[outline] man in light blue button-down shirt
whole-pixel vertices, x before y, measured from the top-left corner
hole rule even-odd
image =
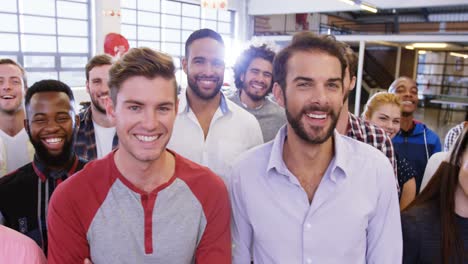
[[[279,104],[285,107],[288,122],[279,132],[274,140],[247,152],[234,165],[228,177],[233,214],[232,232],[233,240],[233,263],[249,263],[252,258],[255,264],[272,263],[401,263],[402,253],[402,238],[397,191],[392,167],[385,156],[373,147],[341,135],[334,130],[343,102],[343,75],[346,63],[335,40],[329,37],[318,37],[310,33],[300,33],[294,36],[292,43],[279,53],[274,63],[274,94]]]

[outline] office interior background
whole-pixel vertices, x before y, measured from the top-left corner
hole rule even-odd
[[[417,118],[423,121],[436,131],[442,139],[449,128],[467,119],[468,91],[468,0],[391,0],[339,0],[317,1],[295,0],[183,0],[2,0],[0,7],[0,40],[0,57],[13,58],[26,68],[29,85],[41,79],[58,79],[72,86],[78,102],[90,100],[85,91],[85,76],[84,67],[89,58],[98,53],[103,53],[104,38],[110,32],[120,33],[127,38],[131,47],[145,46],[170,54],[174,59],[177,69],[177,80],[182,90],[186,85],[186,78],[182,70],[180,61],[184,53],[184,43],[191,32],[200,28],[210,28],[220,33],[226,44],[225,92],[235,89],[232,68],[238,54],[251,43],[267,42],[279,49],[287,43],[295,32],[306,30],[321,34],[333,34],[338,39],[349,43],[359,56],[358,78],[356,88],[351,95],[351,110],[359,114],[370,95],[386,89],[395,78],[402,75],[414,78],[418,83],[420,103]]]

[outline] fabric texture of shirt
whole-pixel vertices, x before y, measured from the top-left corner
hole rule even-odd
[[[437,206],[439,201],[437,200],[432,203],[428,203],[403,211],[402,216],[402,225],[404,246],[403,255],[403,264],[423,264],[442,263],[440,254],[441,246],[441,231],[440,212]],[[457,215],[456,216],[456,224],[458,229],[458,233],[463,241],[464,247],[464,252],[468,252],[468,218],[463,218]],[[463,263],[468,263],[468,255],[467,255]],[[457,263],[453,261],[449,263]]]
[[[24,166],[0,179],[0,223],[28,236],[34,240],[47,253],[47,240],[46,217],[48,209],[49,200],[56,187],[66,179],[77,171],[81,170],[86,162],[76,156],[68,167],[63,170],[55,171],[49,169],[35,157],[32,162]]]
[[[82,110],[79,115],[80,119],[80,126],[77,134],[77,138],[75,144],[75,151],[78,156],[84,159],[89,161],[94,160],[98,158],[98,153],[97,153],[95,132],[92,117],[92,113],[91,106],[89,106]],[[116,133],[112,141],[112,150],[118,146],[118,138]]]
[[[29,137],[25,129],[23,127],[16,135],[12,137],[4,132],[5,131],[0,130],[0,138],[3,143],[4,149],[4,159],[6,163],[3,174],[0,174],[0,178],[1,177],[8,173],[12,172],[17,169],[32,161],[34,156],[35,151],[34,148],[30,142]]]
[[[113,146],[113,140],[116,134],[116,130],[115,127],[103,127],[93,121],[96,145],[97,154],[97,158],[101,158],[111,152],[112,150],[115,146]]]
[[[81,171],[59,186],[51,200],[48,218],[49,238],[49,251],[48,258],[49,264],[61,263],[74,264],[82,264],[84,259],[90,257],[94,264],[113,263],[175,263],[179,264],[200,263],[214,264],[223,263],[230,263],[231,256],[230,215],[230,206],[227,190],[222,180],[206,168],[192,162],[175,153],[175,172],[169,181],[149,193],[141,191],[124,177],[116,167],[113,151],[102,159],[92,161]]]
[[[12,229],[8,228],[4,226],[0,225],[0,262],[3,263],[8,264],[12,263],[17,264],[47,264],[44,254],[34,241]]]
[[[196,116],[187,102],[186,93],[182,93],[179,99],[179,104],[178,115],[175,121],[172,135],[168,145],[168,148],[195,162],[208,167],[218,175],[225,178],[230,166],[240,154],[253,147],[263,143],[263,138],[260,126],[258,122],[254,116],[221,95],[221,101],[219,107],[212,118],[208,133],[205,139],[203,130],[200,125]]]
[[[232,101],[256,117],[260,125],[262,131],[264,142],[267,142],[274,139],[278,131],[287,121],[285,109],[280,106],[276,103],[267,98],[265,98],[264,104],[258,108],[254,109],[248,108],[240,99],[240,94],[238,89],[235,93],[228,97]]]
[[[450,151],[451,146],[454,144],[458,137],[463,131],[463,129],[467,121],[465,121],[451,128],[447,133],[444,142],[444,152],[446,152]]]
[[[412,178],[416,177],[416,172],[412,167],[410,163],[403,157],[401,157],[398,155],[396,155],[397,166],[398,178],[398,182],[400,190],[402,190],[405,183]],[[399,195],[401,199],[401,191]]]
[[[244,154],[235,164],[228,178],[233,214],[232,232],[233,240],[233,263],[238,264],[250,263],[252,257],[255,264],[288,263],[401,263],[402,250],[401,226],[397,191],[392,167],[384,155],[376,149],[335,132],[333,136],[335,155],[329,165],[310,203],[307,194],[301,186],[298,180],[289,170],[282,159],[283,147],[286,137],[286,127],[282,127],[274,140],[251,150]],[[374,157],[371,163],[369,157]]]
[[[415,121],[413,129],[407,132],[400,130],[393,139],[393,144],[398,155],[407,159],[416,172],[416,178],[415,176],[417,192],[418,194],[419,192],[424,172],[428,159],[435,153],[441,151],[441,144],[438,135],[423,124]]]

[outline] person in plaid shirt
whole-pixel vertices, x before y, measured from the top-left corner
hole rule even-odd
[[[454,127],[453,127],[447,132],[444,143],[444,152],[448,152],[453,144],[461,133],[462,133],[464,126],[468,126],[468,121],[464,121]]]
[[[103,157],[118,145],[118,139],[115,132],[115,127],[107,117],[105,108],[106,104],[109,99],[110,91],[107,83],[109,78],[109,70],[112,65],[112,58],[108,55],[103,54],[94,56],[86,65],[86,87],[91,99],[91,105],[80,112],[80,125],[75,146],[75,150],[77,155],[87,160],[92,160]]]
[[[344,102],[336,128],[339,133],[373,146],[385,154],[393,166],[395,173],[395,178],[397,174],[394,150],[390,137],[386,134],[384,130],[360,118],[349,112],[348,107],[349,104],[348,99],[349,93],[354,89],[356,82],[357,65],[358,61],[357,57],[351,48],[344,43],[342,43],[343,47],[343,51],[348,65],[346,69],[344,80]]]

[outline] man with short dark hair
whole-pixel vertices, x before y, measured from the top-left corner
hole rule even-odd
[[[273,86],[273,82],[272,65],[275,53],[272,49],[265,44],[258,46],[252,45],[240,55],[234,67],[234,74],[237,90],[229,99],[246,110],[257,118],[263,133],[263,138],[266,143],[274,138],[280,127],[286,123],[285,110],[266,96],[270,93]]]
[[[276,55],[273,70],[275,80],[273,92],[279,104],[285,108],[288,122],[278,133],[274,140],[247,152],[237,161],[228,177],[233,215],[232,231],[233,241],[233,264],[255,263],[400,263],[402,256],[402,238],[398,198],[392,167],[385,156],[373,147],[337,133],[335,129],[338,117],[342,107],[344,94],[343,81],[346,62],[336,41],[306,32],[297,34],[289,45]]]
[[[36,152],[33,162],[29,163],[24,166],[0,179],[0,223],[18,231],[32,238],[46,253],[48,244],[46,218],[49,200],[56,187],[73,174],[82,169],[86,162],[75,155],[73,145],[79,121],[74,109],[74,98],[71,89],[64,83],[54,80],[43,80],[36,83],[28,89],[25,97],[26,113],[25,127]]]
[[[187,74],[188,88],[179,97],[178,115],[174,125],[174,131],[168,147],[195,162],[208,167],[224,179],[232,162],[242,153],[250,148],[263,143],[261,128],[255,117],[226,98],[220,91],[223,83],[225,66],[224,61],[224,42],[218,33],[209,29],[201,29],[192,33],[187,40],[185,46],[185,56],[182,62],[183,70]]]
[[[82,263],[88,257],[95,263],[176,263],[180,264],[199,263],[215,264],[231,262],[230,211],[228,194],[223,181],[212,172],[166,148],[172,132],[178,104],[176,89],[175,67],[170,56],[145,48],[133,48],[111,67],[109,84],[113,103],[107,105],[107,113],[115,124],[119,140],[119,147],[103,158],[90,162],[85,168],[59,187],[54,194],[49,207],[48,223],[50,242],[48,264],[63,263]]]
[[[112,57],[106,54],[97,55],[90,59],[85,68],[86,72],[86,90],[90,96],[91,102],[90,106],[83,110],[80,114],[80,126],[77,137],[77,141],[75,145],[75,152],[81,157],[88,160],[92,160],[103,157],[118,145],[118,139],[115,132],[115,127],[106,115],[106,106],[110,93],[108,85],[109,75],[109,70],[113,64]]]
[[[10,59],[0,59],[0,177],[19,168],[28,163],[33,159],[34,149],[30,143],[24,125],[25,112],[24,111],[24,97],[27,87],[27,83],[24,69],[16,62]]]

